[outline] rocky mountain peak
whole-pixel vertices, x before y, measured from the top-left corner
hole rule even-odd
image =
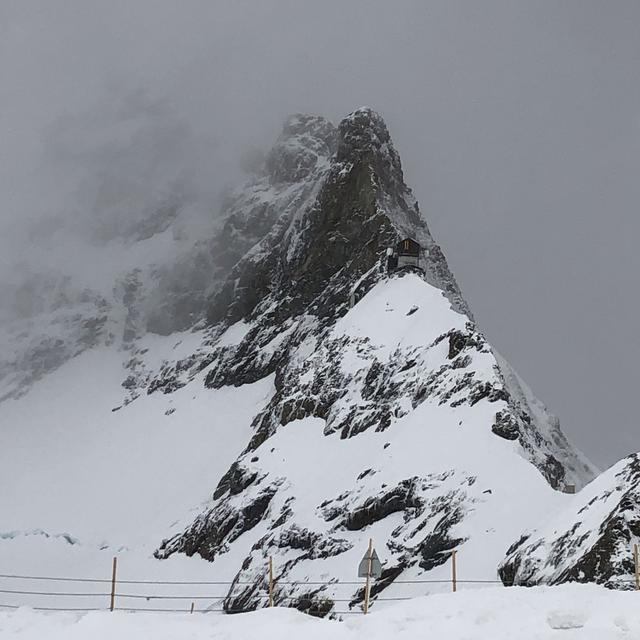
[[[381,115],[369,107],[361,107],[345,117],[340,123],[338,128],[340,136],[337,159],[342,161],[351,159],[368,151],[381,149],[383,145],[391,143],[390,135],[385,122]]]
[[[222,320],[232,323],[254,312],[260,300],[263,307],[270,305],[270,295],[277,300],[278,316],[281,320],[306,311],[319,316],[335,318],[345,311],[354,284],[362,279],[361,287],[372,284],[380,274],[385,251],[404,237],[415,238],[424,249],[424,268],[427,279],[445,292],[457,309],[471,316],[441,251],[432,238],[411,191],[404,182],[400,159],[383,118],[373,110],[365,107],[355,111],[342,120],[337,129],[322,117],[297,114],[285,121],[282,133],[266,159],[270,180],[276,184],[298,184],[299,192],[274,223],[272,229],[231,271],[227,281],[213,297],[208,316],[212,324]]]
[[[402,175],[401,162],[382,117],[364,107],[347,116],[335,130],[318,118],[298,115],[288,121],[270,156],[272,169],[268,192],[286,185],[268,205],[277,216],[270,230],[235,265],[211,301],[208,317],[211,337],[207,353],[166,368],[151,386],[169,393],[205,371],[205,384],[212,392],[227,386],[242,387],[273,375],[273,394],[253,419],[249,442],[212,491],[212,498],[200,516],[162,543],[156,554],[161,559],[180,552],[212,560],[231,553],[238,574],[225,605],[233,609],[258,607],[262,565],[267,554],[278,558],[280,577],[293,586],[281,589],[282,603],[306,602],[311,594],[303,582],[318,580],[324,562],[339,557],[342,565],[356,564],[359,549],[370,535],[380,540],[388,560],[377,593],[389,588],[400,575],[437,577],[451,550],[469,542],[478,546],[494,573],[521,526],[492,527],[498,512],[528,521],[532,514],[519,486],[541,505],[563,494],[552,490],[583,484],[593,474],[590,466],[563,437],[557,422],[478,331],[440,248],[436,244]],[[421,246],[421,270],[394,270],[387,265],[386,250],[408,236]],[[312,596],[326,598],[328,612],[339,593],[334,585],[313,589]],[[247,190],[255,199],[256,184]],[[355,605],[362,594],[351,593]]]
[[[281,138],[288,138],[294,136],[306,137],[325,143],[333,152],[337,139],[337,130],[334,124],[324,117],[312,114],[300,113],[296,113],[286,117],[283,127]]]
[[[322,160],[328,159],[335,151],[337,140],[337,131],[334,125],[326,119],[319,116],[304,114],[294,114],[285,121],[282,133],[269,153],[266,159],[266,168],[271,181],[277,184],[284,182],[289,183],[298,182],[307,178]]]

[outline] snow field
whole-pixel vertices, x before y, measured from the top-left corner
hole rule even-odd
[[[232,616],[216,614],[168,614],[94,612],[82,615],[66,613],[43,613],[24,608],[8,613],[0,613],[0,639],[5,640],[128,640],[252,640],[259,637],[263,640],[278,640],[303,637],[307,640],[409,640],[436,638],[451,640],[634,640],[640,637],[640,594],[610,591],[592,585],[565,585],[560,587],[514,588],[493,588],[424,597],[373,611],[367,616],[361,614],[345,617],[343,622],[317,619],[290,609],[277,608]]]
[[[274,386],[271,377],[241,389],[227,388],[212,392],[205,388],[201,377],[171,395],[143,393],[135,402],[114,412],[126,395],[120,385],[128,373],[122,366],[127,354],[107,347],[84,352],[38,383],[26,396],[2,404],[0,440],[0,574],[109,578],[112,556],[120,557],[119,578],[174,580],[230,580],[237,569],[218,562],[215,572],[209,563],[183,557],[160,563],[151,556],[162,539],[192,519],[251,436],[251,419],[270,398]],[[146,337],[150,357],[180,357],[195,347],[191,334],[166,338]],[[60,607],[77,606],[86,607],[105,606],[104,598],[85,598],[74,604],[65,598],[4,595],[0,603]],[[0,579],[1,589],[74,591],[78,588],[58,584],[54,590],[27,582],[11,585]]]

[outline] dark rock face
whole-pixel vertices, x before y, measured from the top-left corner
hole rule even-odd
[[[640,537],[640,454],[634,454],[604,473],[577,495],[572,503],[542,530],[533,532],[517,541],[508,551],[506,559],[498,570],[504,584],[531,586],[539,584],[557,584],[565,582],[595,582],[611,588],[631,590],[635,588],[632,546]]]
[[[231,495],[236,495],[241,493],[254,482],[258,477],[258,472],[242,467],[236,460],[232,465],[227,473],[221,479],[213,495],[214,500],[219,498],[228,492]]]
[[[304,120],[298,115],[288,122],[274,152],[277,179],[289,180],[303,170],[305,179],[310,175],[307,166],[317,167],[319,162],[308,157],[338,148],[328,171],[313,174],[318,182],[297,201],[298,208],[282,214],[256,252],[236,264],[227,282],[212,300],[208,316],[211,323],[223,320],[230,324],[244,317],[255,317],[275,301],[277,305],[272,314],[272,321],[281,322],[305,312],[321,318],[333,319],[346,310],[352,283],[376,267],[382,270],[381,257],[387,247],[394,245],[404,235],[416,236],[423,246],[430,249],[427,271],[462,310],[468,311],[444,258],[431,237],[409,189],[404,185],[399,157],[392,144],[386,126],[378,114],[368,109],[361,109],[342,121],[337,134],[326,121],[315,118]],[[301,127],[305,133],[292,145],[289,136]],[[291,158],[291,147],[302,155],[299,159]]]
[[[416,495],[415,480],[405,480],[391,490],[383,493],[379,496],[367,499],[363,504],[347,514],[344,525],[347,530],[357,531],[363,529],[367,526],[385,518],[393,513],[404,512],[408,510],[416,510],[423,506],[423,501]]]
[[[448,335],[448,341],[449,345],[448,356],[449,360],[454,360],[466,347],[480,347],[480,341],[472,333],[466,332],[466,333],[459,330],[452,330]]]
[[[227,198],[220,216],[224,222],[216,234],[197,243],[192,250],[177,263],[157,273],[157,287],[149,303],[148,329],[153,332],[165,334],[190,327],[207,315],[213,324],[226,317],[231,305],[235,309],[234,317],[239,319],[254,308],[261,296],[260,276],[259,272],[247,271],[236,284],[238,272],[236,266],[253,247],[257,247],[272,232],[277,236],[291,218],[306,201],[326,171],[326,165],[336,146],[336,128],[326,119],[314,116],[297,115],[288,119],[281,135],[266,159],[264,170],[254,181],[237,190]]]
[[[238,509],[234,509],[224,503],[219,503],[218,508],[208,513],[205,518],[196,522],[191,528],[192,534],[184,537],[179,547],[175,547],[171,551],[180,551],[190,556],[197,553],[205,559],[212,561],[218,554],[222,553],[227,549],[227,545],[257,525],[264,517],[277,490],[277,486],[270,486],[261,491],[253,500]],[[165,541],[155,555],[159,558],[167,557],[166,550],[170,541]]]
[[[507,413],[497,412],[494,425],[492,426],[492,430],[495,434],[508,440],[517,440],[519,436],[519,431],[518,426],[511,414]]]
[[[266,170],[273,183],[291,183],[303,181],[309,177],[323,159],[330,157],[335,152],[337,143],[337,131],[333,124],[321,117],[304,114],[296,114],[288,118],[284,125],[282,134],[266,158]]]
[[[464,539],[452,537],[450,531],[453,527],[461,519],[461,515],[454,512],[447,515],[437,523],[435,530],[426,537],[420,548],[421,559],[419,565],[423,570],[428,571],[438,566],[445,564],[451,557],[451,553],[463,543]]]

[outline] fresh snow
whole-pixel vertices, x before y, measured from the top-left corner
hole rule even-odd
[[[120,384],[128,372],[122,367],[126,354],[114,348],[100,347],[81,354],[41,380],[26,396],[3,403],[0,456],[0,573],[108,578],[112,555],[120,555],[122,571],[132,577],[171,579],[212,579],[210,564],[181,557],[163,564],[151,557],[161,538],[184,525],[178,521],[192,518],[251,436],[250,420],[270,398],[274,388],[272,376],[241,389],[228,387],[213,392],[205,388],[201,377],[172,394],[145,394],[127,406],[122,406],[124,391]],[[150,353],[168,354],[181,349],[175,336],[164,338],[147,337]],[[28,602],[39,606],[69,606],[64,598],[30,598],[7,595],[0,602],[11,604]],[[82,606],[102,606],[104,599],[85,600]],[[33,588],[34,584],[20,584],[21,589]],[[225,580],[233,575],[228,569]]]
[[[366,337],[388,356],[398,347],[427,346],[439,336],[454,328],[463,329],[469,318],[452,310],[451,304],[442,291],[428,284],[417,274],[408,273],[402,277],[383,281],[374,286],[344,317],[338,320],[333,331],[333,336],[346,335],[356,338]]]
[[[85,615],[37,612],[26,608],[0,614],[0,637],[4,640],[136,640],[150,639],[157,640],[216,640],[304,638],[308,640],[412,640],[419,638],[434,638],[452,640],[634,640],[640,636],[640,609],[637,605],[638,594],[614,592],[595,586],[566,585],[552,588],[496,588],[419,598],[378,610],[374,607],[369,615],[351,615],[340,621],[316,619],[290,609],[276,608],[232,616],[201,613],[152,613],[92,612]]]
[[[468,363],[459,369],[450,369],[449,342],[440,338],[451,330],[467,331],[468,318],[453,310],[448,298],[418,275],[410,273],[380,281],[332,327],[324,343],[313,348],[305,342],[289,357],[301,374],[285,393],[314,397],[310,386],[330,357],[331,344],[340,344],[337,365],[346,377],[332,411],[348,413],[354,405],[366,411],[365,399],[361,397],[362,382],[375,360],[385,367],[389,362],[416,360],[419,366],[395,373],[389,384],[406,385],[405,374],[423,379],[443,369],[451,372],[439,390],[452,389],[451,401],[441,401],[440,393],[434,392],[413,407],[410,392],[400,400],[404,405],[384,431],[373,427],[347,438],[329,429],[328,420],[308,416],[279,426],[258,448],[244,453],[237,461],[247,477],[258,478],[242,490],[210,502],[195,523],[228,516],[227,508],[239,514],[269,487],[275,492],[266,513],[255,526],[228,540],[211,565],[226,567],[233,557],[237,568],[248,567],[239,574],[240,582],[262,581],[268,554],[274,557],[276,575],[302,584],[282,589],[281,597],[290,597],[310,591],[304,582],[349,581],[355,578],[357,565],[372,538],[385,569],[405,563],[400,577],[380,594],[380,599],[414,597],[448,590],[451,567],[446,541],[435,565],[425,569],[419,566],[421,541],[431,535],[438,546],[444,530],[458,550],[458,578],[462,581],[499,581],[496,569],[515,540],[573,499],[551,487],[517,440],[504,439],[491,432],[496,413],[506,408],[505,400],[468,402],[469,387],[456,383],[469,370],[476,381],[497,387],[502,384],[497,360],[489,347],[467,349]],[[405,482],[411,482],[426,508],[416,515],[412,509],[395,511],[354,531],[339,525],[347,514]],[[334,553],[315,555],[287,544],[288,536],[315,536],[317,548],[334,546]],[[357,585],[327,584],[318,596],[339,601],[356,597]],[[449,529],[444,515],[458,510],[461,517]],[[329,517],[328,509],[338,509],[341,517]],[[284,522],[278,520],[283,513],[288,514]],[[544,407],[536,407],[543,418]]]

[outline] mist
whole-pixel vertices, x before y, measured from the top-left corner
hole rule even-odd
[[[0,6],[0,193],[0,281],[6,283],[30,270],[57,268],[99,279],[103,265],[90,259],[91,247],[127,235],[134,221],[179,195],[196,219],[214,219],[223,192],[244,178],[243,157],[272,144],[286,115],[296,112],[318,113],[336,121],[357,107],[367,104],[383,114],[402,159],[405,175],[483,331],[562,421],[565,432],[601,467],[640,448],[640,435],[635,423],[636,367],[640,353],[634,325],[639,311],[637,279],[640,263],[637,251],[640,149],[640,6],[634,2],[408,1],[214,1],[4,2]]]

